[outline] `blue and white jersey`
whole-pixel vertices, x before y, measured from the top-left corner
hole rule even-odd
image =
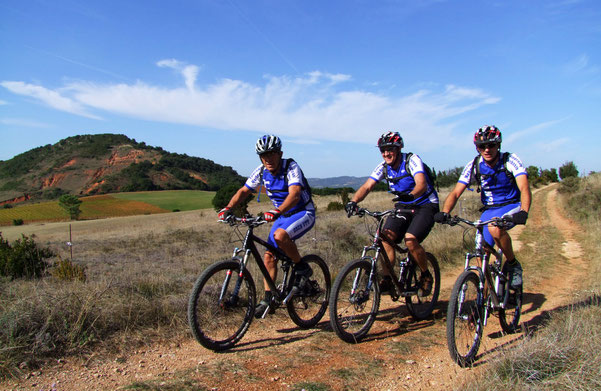
[[[481,177],[481,197],[482,203],[486,206],[501,205],[513,202],[520,202],[521,198],[521,194],[516,184],[503,168],[503,155],[499,151],[499,158],[494,167],[490,167],[480,155],[477,160],[477,164],[479,164]],[[515,154],[511,153],[507,161],[507,170],[513,174],[516,178],[521,175],[527,175],[526,169],[519,158]],[[458,181],[458,182],[469,186],[474,160],[471,160],[465,167]],[[474,172],[472,181],[476,181]]]
[[[410,157],[408,167],[406,167],[406,153],[402,153],[399,157],[401,163],[397,171],[390,166],[385,164],[385,162],[380,163],[373,171],[369,177],[378,182],[386,177],[383,167],[386,167],[387,173],[389,180],[389,190],[397,192],[409,192],[413,190],[416,184],[414,178],[419,173],[423,173],[426,178],[427,188],[423,194],[415,200],[406,204],[422,205],[428,203],[439,204],[439,198],[433,184],[427,174],[422,161],[418,155],[414,154]]]
[[[304,210],[314,210],[314,206],[312,202],[310,193],[306,185],[306,181],[300,168],[296,162],[292,159],[282,159],[278,173],[274,175],[262,165],[256,168],[247,180],[245,186],[253,191],[257,191],[261,184],[261,171],[262,173],[262,180],[268,195],[275,208],[279,208],[289,194],[288,186],[297,185],[302,186],[301,194],[301,198],[293,208],[285,213],[288,214]]]

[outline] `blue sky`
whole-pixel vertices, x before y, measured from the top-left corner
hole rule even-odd
[[[247,175],[259,164],[253,145],[260,135],[273,132],[282,138],[285,156],[294,157],[308,177],[367,176],[382,159],[374,145],[383,131],[398,130],[405,139],[406,151],[413,151],[437,171],[464,165],[476,155],[471,136],[481,125],[495,124],[503,131],[503,149],[517,153],[526,165],[553,168],[573,160],[582,172],[601,171],[601,2],[594,0],[499,1],[389,0],[385,1],[191,0],[156,1],[78,0],[0,0],[0,161],[31,149],[79,134],[120,133],[169,151],[207,158]]]

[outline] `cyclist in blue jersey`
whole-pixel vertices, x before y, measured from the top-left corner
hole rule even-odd
[[[474,135],[474,143],[479,155],[466,165],[455,187],[447,197],[441,211],[435,216],[436,222],[444,222],[450,218],[450,213],[461,195],[475,178],[481,189],[481,200],[484,206],[481,221],[512,214],[513,224],[525,224],[527,219],[531,203],[531,194],[526,169],[519,158],[515,154],[506,152],[502,155],[500,148],[502,137],[500,130],[496,127],[487,125],[480,128]],[[521,289],[522,283],[522,268],[514,253],[511,238],[505,229],[490,225],[484,229],[484,239],[491,246],[497,245],[505,255],[506,261],[502,270],[510,274],[511,286],[514,290]]]
[[[397,195],[395,207],[399,209],[414,209],[416,213],[403,213],[399,216],[392,216],[387,219],[383,228],[382,236],[395,243],[404,240],[409,252],[416,261],[422,271],[420,282],[424,291],[430,291],[433,283],[433,278],[427,267],[426,252],[420,243],[426,238],[434,224],[434,215],[439,209],[439,202],[438,195],[420,157],[415,154],[400,152],[405,145],[401,136],[398,132],[387,132],[380,137],[377,145],[383,157],[384,161],[377,166],[366,181],[355,193],[345,207],[348,217],[352,216],[358,210],[358,205],[374,188],[379,181],[385,178],[388,182],[389,189]],[[381,293],[388,292],[393,286],[392,277],[383,270],[383,278],[380,284]],[[386,241],[382,242],[390,262],[390,270],[394,270],[395,258],[395,251],[393,246]]]
[[[315,225],[315,210],[307,181],[297,163],[292,159],[283,159],[282,144],[280,138],[274,135],[264,135],[258,139],[255,148],[262,164],[255,169],[245,183],[234,195],[225,208],[218,212],[219,220],[226,220],[231,213],[233,208],[264,185],[268,196],[273,204],[273,209],[263,214],[266,221],[274,222],[267,241],[272,245],[281,249],[296,263],[294,267],[297,283],[301,277],[309,277],[313,274],[310,266],[305,262],[301,262],[301,256],[294,241],[304,235]],[[264,263],[271,277],[275,281],[277,274],[277,261],[271,252],[267,251],[264,255]],[[264,280],[265,297],[258,305],[255,313],[260,316],[264,313],[271,301],[272,292]],[[274,311],[272,307],[270,314]]]

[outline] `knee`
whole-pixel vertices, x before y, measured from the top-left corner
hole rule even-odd
[[[421,246],[417,238],[411,234],[407,234],[405,237],[405,243],[409,251],[413,251],[417,249],[421,248]]]
[[[285,230],[281,229],[279,229],[275,231],[273,236],[275,241],[279,244],[284,243],[291,240],[288,234]]]
[[[265,253],[264,258],[264,264],[268,269],[276,267],[277,263],[276,264],[276,260],[272,253],[268,251],[268,252]]]
[[[382,235],[387,239],[393,242],[395,242],[397,238],[397,235],[393,231],[386,229],[384,231],[383,229]]]

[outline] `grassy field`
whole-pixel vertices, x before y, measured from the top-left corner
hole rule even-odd
[[[215,193],[203,191],[181,190],[183,191],[168,191],[121,193],[86,197],[82,197],[81,212],[80,220],[113,217],[140,215],[211,208],[211,201]],[[66,221],[68,217],[67,213],[58,205],[58,201],[49,201],[33,204],[27,204],[13,207],[0,209],[0,225],[12,225],[14,220],[22,219],[24,223],[41,222]]]

